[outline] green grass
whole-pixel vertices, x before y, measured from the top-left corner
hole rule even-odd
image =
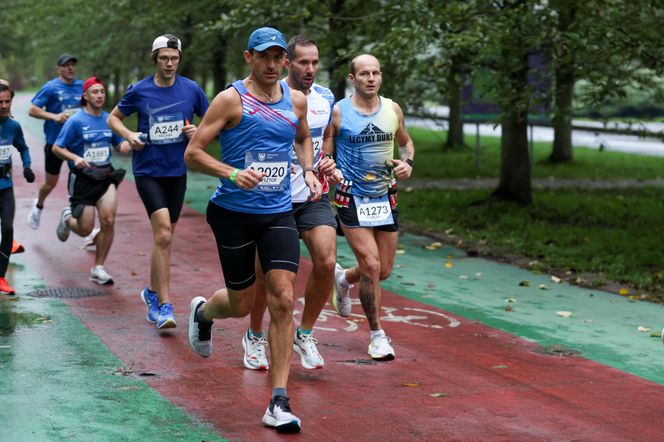
[[[574,161],[568,165],[552,164],[546,161],[551,152],[551,143],[535,142],[534,150],[533,178],[546,178],[550,177],[572,179],[618,180],[623,179],[652,179],[664,177],[664,158],[650,157],[625,153],[601,151],[594,149],[578,147],[574,148]],[[413,178],[422,179],[450,179],[473,178],[477,177],[476,170],[475,136],[467,134],[465,140],[471,147],[443,153],[445,133],[425,129],[409,128],[415,147],[415,166]],[[481,164],[479,177],[488,178],[495,178],[499,177],[500,158],[500,139],[496,137],[480,137]]]
[[[534,270],[568,272],[572,275],[591,273],[595,284],[600,285],[613,281],[647,292],[652,300],[664,300],[664,250],[659,246],[664,230],[664,189],[652,188],[605,190],[580,188],[561,190],[537,190],[533,192],[534,203],[527,208],[512,203],[489,200],[490,190],[417,190],[399,193],[400,219],[406,226],[416,230],[432,231],[447,239],[453,231],[452,241],[471,251],[479,249],[498,256],[519,255],[526,257]],[[587,178],[606,180],[659,178],[664,170],[664,159],[579,148],[575,149],[575,160],[572,164],[551,166],[544,161],[551,149],[550,145],[537,143],[535,147],[537,160],[534,169],[534,177]],[[475,178],[474,153],[470,150],[442,153],[441,147],[444,134],[411,128],[416,148],[416,165],[413,178],[428,179]],[[484,177],[498,177],[499,139],[486,137],[481,140]]]

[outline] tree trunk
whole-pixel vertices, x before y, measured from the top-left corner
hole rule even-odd
[[[333,42],[331,46],[330,58],[331,62],[328,69],[330,81],[330,88],[334,95],[337,101],[345,98],[346,84],[346,75],[348,71],[349,58],[346,56],[339,56],[337,52],[338,48],[346,49],[349,47],[348,38],[348,33],[343,29],[345,24],[336,17],[341,16],[345,5],[345,0],[331,0],[330,5],[329,34],[332,38]]]
[[[462,100],[463,74],[458,63],[454,62],[448,77],[448,85],[449,91],[448,96],[449,114],[447,138],[444,147],[444,151],[450,150],[465,146],[463,129]]]
[[[572,108],[575,78],[574,73],[574,60],[573,55],[568,53],[563,42],[559,42],[556,48],[557,55],[554,70],[555,92],[554,115],[552,121],[554,132],[554,139],[552,151],[548,161],[557,163],[570,162],[573,158],[572,135]],[[576,12],[576,3],[572,1],[560,1],[553,4],[558,14],[558,30],[561,35],[568,31],[574,24]]]
[[[528,127],[527,118],[527,111],[509,109],[504,112],[501,124],[502,133],[501,140],[501,157],[500,178],[498,188],[491,194],[494,198],[514,201],[523,205],[532,204],[531,173],[527,131]]]
[[[192,29],[193,29],[192,18],[188,13],[182,20],[182,24],[183,32],[180,38],[185,44],[183,51],[183,63],[179,71],[179,74],[190,79],[194,80],[196,75],[195,60],[189,57],[184,55],[186,50],[194,46],[194,39]]]
[[[555,68],[555,111],[553,119],[554,139],[552,152],[548,161],[559,163],[572,161],[573,157],[572,136],[572,108],[574,81],[573,66],[566,63]]]
[[[217,43],[214,47],[212,54],[213,58],[212,63],[212,71],[214,87],[214,93],[216,94],[224,90],[226,86],[226,82],[227,72],[225,64],[226,52],[227,49],[226,44],[226,38],[219,33],[219,37],[217,39]]]

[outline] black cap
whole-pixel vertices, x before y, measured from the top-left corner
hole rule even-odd
[[[63,54],[58,58],[57,63],[58,66],[62,66],[68,62],[72,60],[75,64],[77,62],[77,58],[74,56],[70,54],[64,53],[66,54]]]

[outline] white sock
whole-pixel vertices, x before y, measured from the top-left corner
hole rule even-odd
[[[344,270],[344,271],[340,273],[337,279],[337,282],[342,286],[346,288],[350,286],[352,284],[348,282],[346,278],[346,270]]]
[[[379,337],[386,336],[386,335],[383,329],[379,329],[381,330],[370,331],[371,335],[371,339],[373,339]]]

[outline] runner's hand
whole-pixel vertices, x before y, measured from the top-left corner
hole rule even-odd
[[[322,186],[320,182],[316,176],[313,172],[305,172],[304,175],[305,182],[308,187],[310,191],[310,195],[308,199],[310,201],[316,201],[320,200],[322,193]]]
[[[29,167],[24,167],[23,171],[23,175],[27,182],[29,183],[33,183],[35,180],[35,175],[31,168]]]
[[[247,190],[253,189],[258,185],[267,174],[264,172],[259,172],[253,169],[243,169],[239,170],[235,178],[235,184],[242,189]]]
[[[185,124],[182,129],[185,135],[188,139],[191,139],[194,135],[197,129],[196,125],[192,124],[187,120],[189,119],[185,119]]]
[[[55,114],[54,115],[53,121],[57,122],[55,123],[63,124],[67,121],[68,117],[66,113],[62,112],[61,113]]]
[[[117,148],[120,153],[125,154],[129,153],[132,149],[131,146],[128,141],[122,141],[118,146]]]
[[[342,182],[344,179],[342,171],[339,169],[335,169],[332,175],[327,176],[328,183],[330,186],[334,186]]]
[[[412,172],[412,168],[409,164],[404,161],[397,159],[392,160],[394,166],[393,171],[397,179],[407,179],[411,176]]]
[[[327,157],[323,157],[320,161],[318,165],[318,173],[325,175],[329,178],[333,175],[336,169],[336,165],[335,161],[331,158]]]
[[[143,134],[140,132],[131,132],[129,136],[126,140],[128,142],[132,149],[137,150],[138,150],[142,149],[145,145],[145,143],[140,140],[140,138],[139,137]]]
[[[82,169],[86,167],[90,167],[90,165],[85,159],[81,157],[77,157],[74,161],[74,164],[76,168],[78,168]]]

